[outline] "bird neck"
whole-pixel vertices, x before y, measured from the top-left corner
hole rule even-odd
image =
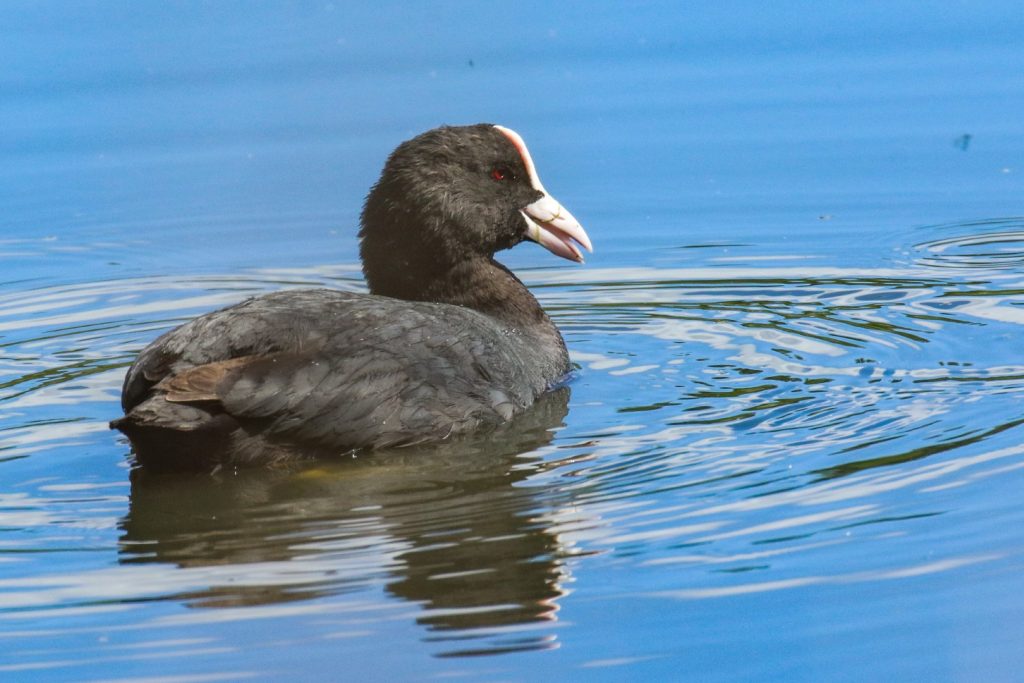
[[[423,263],[414,255],[396,268],[394,264],[385,269],[374,268],[364,261],[364,271],[372,294],[413,301],[422,301],[455,305],[475,310],[497,320],[511,332],[533,336],[564,349],[564,342],[557,328],[536,299],[523,283],[507,268],[490,257],[480,255],[453,263],[439,263],[436,258],[426,258]]]
[[[535,297],[512,272],[492,258],[480,257],[459,263],[428,285],[425,295],[427,300],[458,305],[473,309],[504,322],[511,327],[525,329],[554,326]]]

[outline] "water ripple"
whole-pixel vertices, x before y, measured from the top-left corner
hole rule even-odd
[[[193,628],[254,619],[331,618],[331,637],[368,638],[364,624],[386,619],[413,620],[425,627],[425,640],[441,658],[558,648],[562,604],[577,573],[590,566],[635,567],[616,587],[629,596],[713,600],[809,587],[905,580],[1013,559],[1015,552],[968,542],[938,554],[914,541],[915,529],[940,530],[962,511],[948,496],[1024,471],[1020,406],[1024,396],[1024,288],[1013,241],[1022,233],[1003,223],[992,232],[928,240],[907,251],[909,262],[886,268],[795,267],[765,259],[752,266],[529,269],[527,278],[566,335],[580,376],[558,400],[507,436],[431,454],[406,452],[281,472],[249,472],[227,478],[132,479],[127,512],[114,482],[124,487],[127,446],[105,428],[116,407],[123,369],[139,349],[161,331],[204,310],[283,287],[326,286],[361,289],[355,266],[254,271],[244,275],[110,280],[0,293],[0,463],[22,463],[27,472],[0,501],[0,522],[27,535],[0,543],[0,566],[24,565],[36,554],[94,553],[115,528],[118,566],[79,566],[76,572],[0,578],[0,616],[79,620],[120,603],[177,602],[202,610],[151,619],[142,629]],[[113,455],[107,477],[56,479],[42,456],[71,462],[100,443]],[[383,602],[363,599],[374,590],[415,608],[382,615]]]
[[[1024,218],[1007,218],[1003,219],[954,224],[946,226],[932,226],[932,230],[954,230],[968,233],[931,240],[914,245],[913,252],[917,265],[933,268],[977,269],[1020,269],[1024,264]]]

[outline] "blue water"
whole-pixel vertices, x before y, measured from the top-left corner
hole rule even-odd
[[[1024,659],[1024,210],[1024,14],[1017,3],[737,3],[630,6],[428,3],[7,3],[0,9],[0,678],[20,681],[405,680],[1017,680]],[[362,198],[395,144],[432,126],[499,121],[525,136],[546,186],[583,222],[597,249],[585,266],[572,266],[529,244],[501,256],[530,285],[565,333],[579,377],[502,438],[431,453],[384,454],[298,469],[165,478],[132,475],[128,443],[110,430],[126,365],[150,339],[189,317],[259,292],[311,284],[362,290],[355,234]]]

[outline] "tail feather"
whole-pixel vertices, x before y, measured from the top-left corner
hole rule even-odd
[[[230,459],[232,435],[239,427],[238,423],[226,413],[214,413],[195,406],[167,402],[160,396],[153,396],[134,407],[128,414],[110,422],[110,427],[124,433],[131,441],[136,460],[145,467],[159,470],[210,469]]]

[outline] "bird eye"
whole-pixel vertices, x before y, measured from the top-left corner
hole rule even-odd
[[[507,171],[502,168],[496,167],[491,170],[490,174],[492,178],[496,181],[501,181],[505,180],[508,175]]]

